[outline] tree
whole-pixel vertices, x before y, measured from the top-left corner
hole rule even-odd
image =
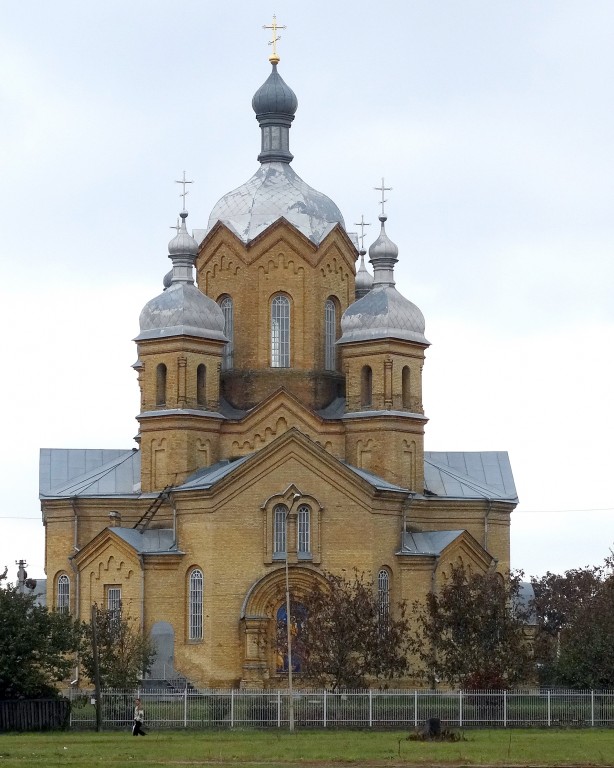
[[[83,626],[68,614],[48,610],[42,606],[36,605],[34,595],[21,593],[15,586],[0,587],[0,699],[56,697],[60,694],[55,684],[68,678],[75,663],[74,656],[82,646]]]
[[[96,615],[96,622],[95,626],[97,638],[100,680],[101,687],[105,688],[128,689],[135,688],[142,677],[151,667],[155,653],[154,645],[140,630],[131,619],[122,616],[120,612],[113,610],[97,610]],[[83,668],[92,681],[95,677],[95,661],[92,649],[93,627],[91,621],[86,630],[87,643],[82,655]]]
[[[568,570],[562,576],[550,573],[534,582],[535,598],[535,608],[538,619],[538,635],[536,639],[536,652],[539,664],[541,682],[580,689],[614,687],[614,581],[612,558],[607,558],[604,565]]]
[[[448,579],[437,593],[429,593],[425,603],[418,603],[414,606],[417,628],[412,644],[413,651],[424,665],[424,673],[434,687],[438,679],[468,689],[503,689],[528,678],[531,668],[530,650],[525,631],[528,612],[521,605],[519,595],[521,579],[519,573],[505,578],[494,572],[482,574],[471,573],[462,565],[453,565]]]
[[[570,569],[561,575],[548,572],[542,577],[532,579],[534,594],[533,607],[537,621],[537,631],[534,643],[534,655],[540,683],[547,685],[558,684],[558,666],[561,647],[562,636],[581,620],[581,616],[585,613],[602,587],[605,574],[603,566],[589,566],[579,569]]]
[[[298,665],[293,661],[293,669],[298,667],[303,679],[315,685],[334,689],[366,687],[369,679],[389,679],[403,674],[407,668],[407,647],[408,625],[403,604],[399,604],[396,617],[392,616],[387,605],[383,606],[377,590],[364,573],[355,572],[351,580],[340,575],[326,574],[326,586],[317,585],[298,602],[292,601],[293,642],[292,651],[293,660],[298,659]],[[278,647],[285,648],[285,621],[279,622]]]

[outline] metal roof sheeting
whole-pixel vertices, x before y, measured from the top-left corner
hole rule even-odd
[[[39,485],[39,494],[42,499],[52,497],[138,495],[140,491],[140,452],[135,450],[87,449],[41,449],[40,456]]]
[[[502,451],[482,452],[424,452],[425,475],[425,492],[439,497],[458,498],[473,498],[498,499],[517,502],[518,499],[508,454]]]

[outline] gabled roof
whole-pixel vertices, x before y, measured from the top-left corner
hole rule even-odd
[[[436,556],[441,554],[452,542],[463,534],[464,530],[454,530],[450,531],[444,530],[442,531],[410,532],[406,531],[403,534],[401,551],[397,554],[408,555],[427,555]]]
[[[248,455],[232,461],[226,460],[220,461],[213,465],[198,470],[187,478],[184,483],[174,488],[173,491],[181,490],[208,489],[212,487],[218,482],[241,466],[255,454],[248,454]]]
[[[172,529],[148,529],[142,532],[133,528],[114,527],[107,530],[121,538],[139,554],[158,554],[169,553],[178,554],[179,552],[175,538],[174,533]]]
[[[40,456],[39,483],[39,498],[57,498],[79,496],[105,497],[114,496],[138,496],[140,492],[140,453],[136,450],[86,449],[41,449]]]
[[[427,495],[450,498],[479,498],[517,502],[518,498],[507,452],[424,452],[425,490]]]

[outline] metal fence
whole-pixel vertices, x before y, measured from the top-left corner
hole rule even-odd
[[[297,727],[312,728],[418,728],[430,717],[440,717],[442,727],[614,727],[614,691],[540,690],[494,691],[407,691],[375,690],[334,692],[321,691],[295,691],[293,695],[294,720]],[[140,696],[145,712],[146,728],[231,728],[235,727],[288,728],[289,690],[175,690],[166,688],[157,690],[122,691],[106,690],[101,693],[102,724],[106,728],[122,728],[131,725],[135,696]],[[76,728],[94,728],[96,723],[94,694],[88,691],[72,690],[66,694],[71,700],[70,726]]]

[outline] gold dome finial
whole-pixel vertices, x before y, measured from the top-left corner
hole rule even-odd
[[[263,29],[268,29],[272,30],[272,37],[268,44],[272,46],[272,53],[269,57],[269,61],[273,64],[279,63],[280,59],[276,48],[276,44],[282,37],[276,33],[281,29],[286,29],[286,25],[278,25],[277,23],[275,14],[273,14],[273,18],[272,25],[263,25]]]

